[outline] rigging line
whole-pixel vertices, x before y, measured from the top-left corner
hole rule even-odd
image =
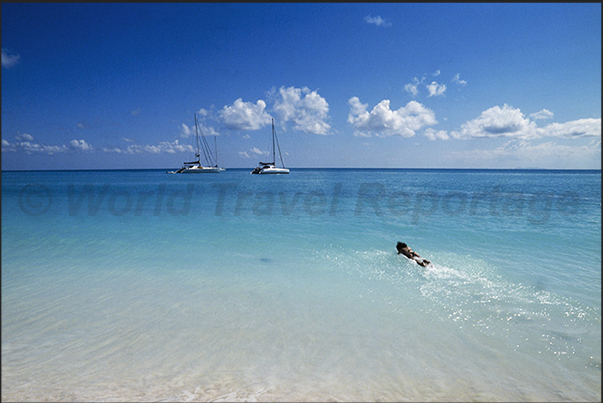
[[[209,166],[213,166],[212,162],[213,162],[212,154],[204,135],[203,134],[202,129],[201,132],[202,146],[205,159]],[[195,123],[199,126],[197,122]]]
[[[218,137],[214,136],[214,140],[215,158],[215,166],[218,167],[218,160],[217,143],[217,138]]]
[[[199,145],[198,131],[197,118],[195,113],[195,118],[196,134],[195,138],[196,142],[196,149],[195,158],[198,160],[195,162],[200,162],[199,160],[200,156]]]
[[[274,119],[272,119],[272,141],[273,159],[273,163],[276,163],[275,154],[275,134],[274,123]]]
[[[272,139],[272,135],[269,140],[269,144],[267,148],[267,150],[273,150],[273,146],[271,149],[272,142],[273,141]],[[265,156],[269,156],[270,152],[268,151],[265,152],[269,153]],[[274,164],[274,157],[273,160],[272,164]],[[262,153],[265,153],[263,150]]]
[[[210,147],[205,135],[201,136],[203,137],[204,146],[206,150],[208,157],[208,164],[211,166],[217,166],[217,154],[215,157]],[[215,160],[215,165],[214,163]]]
[[[267,148],[267,150],[273,151],[272,152],[272,153],[274,156],[274,149],[273,136],[271,132],[271,135],[269,139],[269,144]],[[274,157],[273,157],[272,162],[274,165]],[[266,155],[269,156],[269,155],[270,154]]]
[[[278,139],[275,134],[274,137],[276,140],[276,142],[278,149],[281,162],[283,168],[285,168],[284,163],[281,152],[280,147],[280,145],[278,141]]]

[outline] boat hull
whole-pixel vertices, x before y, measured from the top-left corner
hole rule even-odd
[[[211,167],[191,167],[183,170],[181,173],[189,173],[193,174],[202,173],[218,173],[224,170],[223,168]]]
[[[289,169],[285,168],[275,168],[269,167],[271,168],[265,168],[259,171],[258,174],[289,174]]]

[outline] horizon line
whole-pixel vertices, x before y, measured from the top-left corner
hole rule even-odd
[[[401,167],[291,167],[288,169],[303,170],[325,170],[329,169],[348,170],[434,170],[481,170],[504,171],[601,171],[601,168],[423,168]],[[173,169],[174,168],[86,168],[82,169],[78,168],[62,168],[60,169],[1,169],[0,172],[43,172],[76,171],[157,171]],[[254,169],[254,167],[236,167],[230,168],[226,167],[225,170],[243,170]]]

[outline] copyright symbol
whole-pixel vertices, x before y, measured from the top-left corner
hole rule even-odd
[[[39,216],[48,211],[52,203],[52,195],[50,190],[42,184],[29,184],[20,191],[18,199],[21,210],[25,213],[32,216]]]

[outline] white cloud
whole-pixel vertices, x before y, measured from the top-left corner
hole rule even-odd
[[[562,123],[553,123],[545,127],[544,130],[546,136],[575,138],[578,137],[601,137],[601,119],[596,119],[591,118],[587,119],[583,119]]]
[[[258,147],[254,147],[249,150],[249,151],[257,155],[269,155],[269,152],[267,151],[263,151],[257,148]]]
[[[117,147],[108,148],[104,147],[100,149],[104,152],[124,153],[125,151]]]
[[[446,85],[442,84],[441,85],[434,81],[430,84],[425,86],[429,92],[429,97],[436,96],[442,96],[446,90]]]
[[[183,123],[179,127],[179,136],[182,138],[189,138],[195,134],[196,130]],[[220,134],[216,131],[214,127],[206,126],[200,122],[198,123],[200,132],[198,133],[208,136],[219,136]]]
[[[326,122],[328,118],[329,106],[325,98],[321,97],[316,91],[311,91],[306,87],[302,88],[288,87],[289,88],[281,87],[279,91],[273,108],[280,124],[284,126],[289,121],[293,123],[293,129],[301,131],[305,133],[325,135],[331,133],[331,126]]]
[[[9,68],[13,67],[19,63],[20,61],[20,55],[15,55],[8,53],[5,49],[1,49],[1,64],[3,68]]]
[[[210,111],[207,110],[203,108],[202,108],[197,112],[200,116],[205,117],[210,115]]]
[[[530,116],[531,118],[536,120],[543,119],[552,119],[554,115],[552,112],[546,109],[542,109],[541,111],[534,113],[530,114]]]
[[[477,167],[526,168],[532,167],[551,168],[587,168],[592,166],[593,162],[600,161],[601,156],[600,141],[594,141],[587,145],[575,146],[561,145],[551,141],[538,144],[533,144],[525,140],[511,140],[494,149],[486,150],[454,151],[448,154],[446,158],[460,161],[469,166]]]
[[[50,155],[72,151],[76,152],[79,151],[92,151],[95,149],[84,140],[77,140],[75,139],[69,142],[68,145],[46,145],[33,142],[35,138],[31,135],[26,133],[19,133],[14,137],[18,140],[12,144],[6,140],[2,139],[2,152],[24,152],[29,154],[36,153],[46,154]]]
[[[25,133],[19,133],[14,137],[18,140],[23,141],[30,141],[30,142],[34,140],[34,138],[32,135]]]
[[[438,76],[442,73],[441,72],[439,69],[437,70],[433,73],[433,76],[437,77]]]
[[[178,140],[176,140],[172,142],[161,142],[157,145],[131,145],[124,148],[115,147],[109,148],[102,148],[102,151],[107,152],[124,153],[129,154],[148,153],[155,154],[164,153],[168,153],[173,154],[179,152],[194,152],[192,145],[186,145],[180,144]]]
[[[77,140],[73,139],[69,144],[71,148],[80,150],[85,151],[89,151],[93,150],[93,147],[84,140]]]
[[[271,123],[271,116],[265,111],[266,105],[265,101],[259,100],[254,104],[250,102],[243,102],[241,97],[234,102],[232,106],[224,106],[222,110],[218,112],[224,123],[229,129],[238,130],[257,130]]]
[[[377,26],[390,27],[392,24],[388,21],[380,16],[373,17],[369,15],[364,18],[365,23],[372,24]]]
[[[355,129],[354,136],[369,137],[373,134],[377,136],[384,136],[399,135],[405,137],[411,137],[415,135],[417,131],[427,126],[431,126],[437,124],[434,112],[427,108],[423,105],[415,101],[410,101],[407,105],[396,110],[390,110],[390,100],[383,100],[373,108],[370,112],[367,109],[369,104],[362,104],[358,97],[351,97],[348,102],[351,107],[348,117],[348,122],[354,126]]]
[[[200,130],[202,131],[203,135],[210,136],[219,136],[220,134],[221,133],[217,132],[215,128],[211,126],[207,126],[200,124]]]
[[[269,151],[263,151],[257,148],[258,147],[254,147],[246,151],[239,151],[238,153],[239,157],[244,158],[251,158],[250,154],[253,154],[255,158],[256,157],[263,155],[269,155]]]
[[[128,143],[134,143],[135,141],[135,140],[124,137],[123,136],[122,140]]]
[[[44,145],[28,142],[30,141],[26,141],[15,144],[17,150],[22,150],[29,154],[34,153],[40,153],[47,154],[51,155],[68,151],[68,147],[66,145],[58,146]]]
[[[460,79],[460,75],[458,72],[453,78],[451,81],[458,84],[462,86],[466,85],[468,83],[464,80],[462,80]]]
[[[502,108],[498,106],[493,107],[485,111],[477,118],[462,124],[459,132],[455,131],[451,132],[452,137],[460,139],[479,138],[511,137],[523,139],[537,138],[542,136],[542,129],[537,128],[535,124],[528,119],[524,117],[520,110],[504,104]]]
[[[29,154],[33,153],[50,154],[48,155],[70,152],[94,152],[98,150],[83,139],[78,140],[73,138],[68,144],[58,145],[46,145],[33,142],[33,136],[26,134],[20,134],[16,136],[17,141],[13,143],[6,140],[2,139],[2,152],[25,152]],[[131,144],[124,148],[116,147],[106,147],[100,148],[100,151],[106,152],[130,154],[145,153],[151,153],[155,154],[162,153],[194,152],[192,145],[185,145],[176,140],[172,142],[161,142],[156,145],[143,145]],[[122,138],[127,142],[133,142],[133,140]]]
[[[183,123],[179,126],[180,132],[180,137],[184,138],[188,138],[189,137],[194,133],[189,126]]]
[[[1,142],[1,151],[4,152],[16,152],[17,150],[15,145],[11,143],[4,139],[2,139]]]
[[[417,84],[407,83],[404,88],[405,90],[406,91],[413,95],[413,97],[417,95],[419,93]]]
[[[431,140],[447,140],[450,138],[447,132],[443,130],[437,131],[431,128],[427,128],[423,133],[425,136]]]
[[[553,123],[543,128],[537,127],[536,123],[525,117],[520,110],[504,104],[503,108],[496,106],[485,111],[477,118],[462,124],[460,131],[451,132],[452,137],[459,139],[505,137],[527,140],[548,137],[564,137],[568,138],[585,137],[601,137],[601,119],[583,119],[562,123]]]
[[[420,91],[418,89],[419,85],[423,84],[426,78],[424,75],[420,80],[416,77],[413,78],[412,82],[407,84],[404,86],[404,90],[408,92],[414,96],[418,95]]]

